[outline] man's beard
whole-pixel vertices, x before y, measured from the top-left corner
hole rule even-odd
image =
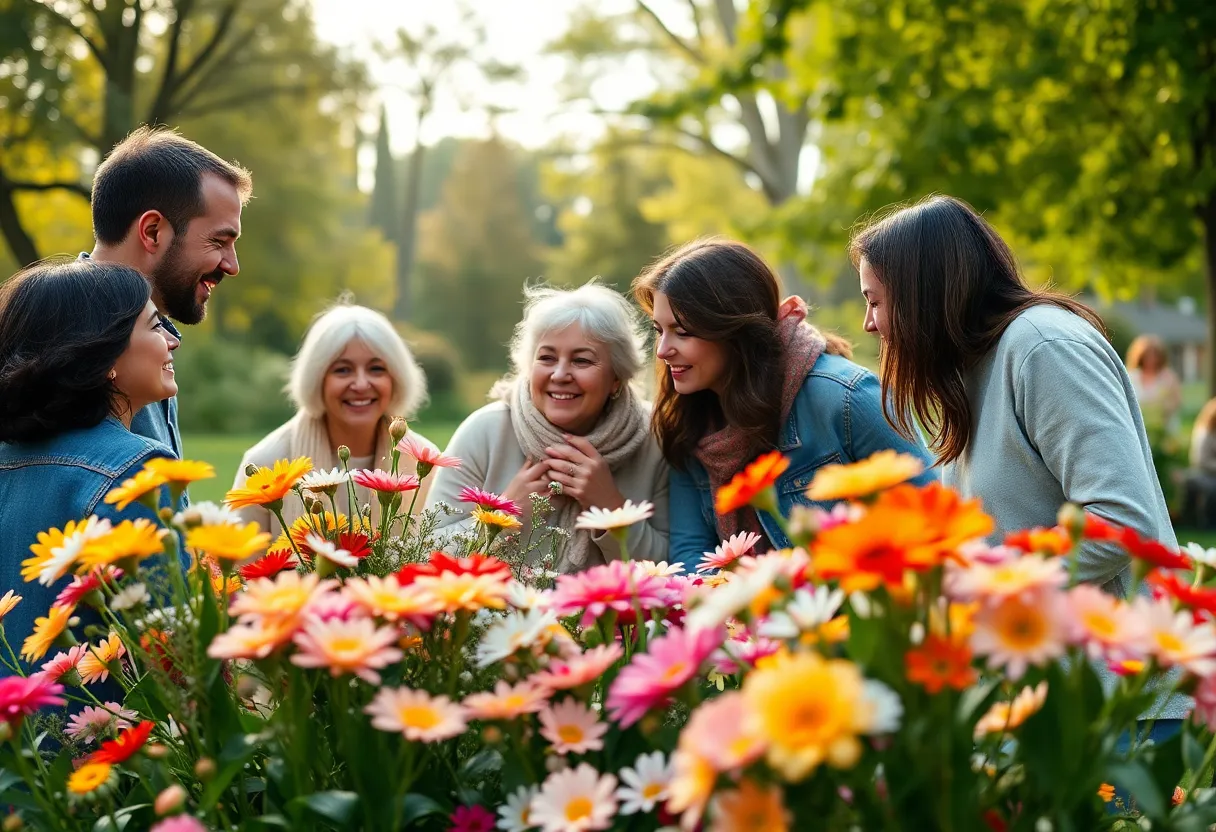
[[[212,279],[218,284],[225,274],[218,269],[212,274],[200,276],[187,269],[182,261],[181,238],[176,237],[161,262],[148,276],[159,297],[163,307],[158,311],[183,324],[192,325],[200,323],[206,317],[206,302],[197,300],[197,289],[202,279]]]

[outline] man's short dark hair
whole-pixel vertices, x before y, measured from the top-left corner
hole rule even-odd
[[[146,211],[156,210],[165,216],[177,234],[182,234],[190,220],[205,213],[201,184],[203,174],[212,173],[235,187],[243,204],[252,193],[252,178],[250,172],[221,158],[198,144],[168,129],[143,126],[134,131],[118,144],[97,169],[93,183],[91,200],[94,235],[99,242],[114,245],[125,239],[133,222]]]

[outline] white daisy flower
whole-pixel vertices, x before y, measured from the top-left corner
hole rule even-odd
[[[527,648],[542,640],[551,627],[558,626],[558,620],[555,614],[546,610],[532,609],[525,612],[515,612],[497,622],[486,630],[477,646],[476,660],[479,667],[486,667],[496,662],[501,661],[514,654],[517,650]]]
[[[545,832],[583,832],[587,830],[608,829],[617,810],[615,794],[617,783],[616,776],[609,774],[602,775],[587,763],[582,763],[576,768],[554,772],[544,782],[539,793],[532,799],[530,819]]]
[[[336,467],[328,471],[321,469],[312,471],[304,476],[300,482],[300,486],[305,490],[316,493],[324,492],[331,495],[336,492],[337,488],[347,482],[350,477],[349,473]]]
[[[867,734],[889,734],[898,730],[903,714],[902,702],[897,694],[890,688],[881,682],[874,680],[865,680],[863,687],[863,695],[873,709],[870,724],[866,730]]]
[[[654,512],[654,505],[647,500],[636,504],[627,499],[622,506],[616,509],[592,508],[582,512],[578,517],[575,525],[576,529],[612,531],[628,527],[651,517]]]
[[[632,768],[628,766],[620,771],[621,784],[616,793],[616,798],[622,802],[620,813],[625,815],[653,811],[656,805],[669,797],[668,787],[673,776],[673,768],[664,758],[663,751],[656,751],[649,754],[640,755]]]
[[[1196,562],[1205,564],[1210,567],[1216,567],[1216,548],[1204,548],[1200,544],[1193,542],[1189,542],[1183,550]]]
[[[340,567],[355,568],[360,560],[347,550],[340,548],[333,543],[311,532],[305,539],[306,544],[317,556],[322,557]]]
[[[88,542],[110,532],[112,527],[109,520],[91,516],[85,521],[71,534],[65,537],[62,545],[50,548],[50,557],[40,565],[37,582],[44,586],[50,586],[67,572]]]
[[[680,575],[686,570],[682,563],[657,562],[648,560],[632,561],[635,572],[641,576],[652,577],[671,577]]]
[[[512,581],[508,586],[506,599],[509,605],[519,610],[530,610],[544,605],[547,597],[544,592],[519,581]]]
[[[110,599],[109,608],[114,611],[124,611],[142,604],[146,604],[152,599],[144,583],[140,582],[129,585],[118,592]]]
[[[761,636],[777,639],[790,639],[798,637],[802,633],[814,630],[831,620],[836,614],[844,600],[844,595],[841,590],[819,585],[811,591],[804,587],[796,591],[790,601],[783,610],[775,611],[760,626],[758,632]]]
[[[687,629],[711,629],[719,627],[746,607],[762,592],[771,587],[782,573],[784,564],[782,556],[766,556],[756,560],[754,566],[744,573],[736,573],[732,580],[714,588],[702,595],[700,601],[687,616]]]
[[[517,790],[508,796],[504,805],[498,807],[497,812],[499,817],[495,828],[504,832],[524,832],[534,826],[530,819],[532,801],[539,791],[537,787],[520,786]]]
[[[229,506],[208,501],[204,501],[193,505],[174,515],[172,523],[183,528],[192,528],[199,525],[217,526],[222,525],[236,525],[241,523],[241,516]]]

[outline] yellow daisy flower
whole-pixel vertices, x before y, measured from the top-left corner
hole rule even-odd
[[[16,595],[13,590],[8,590],[0,599],[0,622],[2,622],[4,617],[16,607],[18,603],[22,600],[23,596]]]
[[[307,457],[301,457],[294,460],[282,460],[276,461],[273,468],[260,467],[253,475],[249,476],[243,486],[229,490],[224,501],[234,509],[249,506],[263,506],[281,502],[299,480],[312,469],[312,461]]]
[[[863,498],[900,484],[919,475],[924,469],[923,462],[912,455],[899,453],[893,450],[882,450],[862,461],[846,465],[826,465],[817,472],[806,495],[812,500],[823,501]]]
[[[91,762],[83,765],[71,774],[67,782],[68,790],[75,795],[87,795],[108,784],[113,772],[112,764],[105,762]]]
[[[119,511],[125,510],[131,503],[154,491],[169,481],[163,475],[145,467],[133,477],[124,481],[108,493],[104,500],[106,504],[116,504]]]
[[[474,508],[471,513],[473,517],[484,525],[506,530],[511,530],[520,528],[522,524],[519,520],[503,511]]]
[[[230,561],[243,560],[265,551],[270,539],[270,534],[260,531],[259,525],[254,521],[243,526],[231,524],[211,525],[203,525],[187,530],[185,539],[186,545],[190,548],[203,551],[214,558]]]
[[[55,642],[65,631],[75,607],[69,607],[51,606],[47,616],[36,618],[33,633],[24,640],[20,656],[30,662],[41,659]]]
[[[113,564],[126,558],[141,559],[163,553],[164,549],[162,540],[169,530],[158,528],[143,517],[134,521],[124,521],[116,526],[108,533],[87,542],[79,556],[80,572],[96,567]]]
[[[166,482],[183,485],[200,480],[215,477],[215,469],[211,464],[197,461],[162,458],[152,458],[145,463],[144,470],[160,474]]]
[[[458,574],[446,571],[437,576],[420,576],[414,582],[414,586],[437,599],[442,610],[448,612],[463,610],[477,611],[484,608],[503,609],[506,605],[507,584],[495,576],[468,573]]]
[[[90,684],[97,681],[104,681],[109,677],[111,663],[126,655],[126,650],[120,637],[115,633],[110,633],[108,637],[89,649],[77,665],[77,669],[84,684]]]
[[[37,543],[31,545],[30,550],[34,556],[22,561],[21,577],[27,582],[37,581],[48,587],[66,574],[75,563],[80,551],[89,538],[109,530],[108,522],[92,517],[82,521],[69,521],[62,530],[53,528],[37,534]]]

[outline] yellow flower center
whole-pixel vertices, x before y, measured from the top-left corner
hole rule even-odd
[[[1155,638],[1158,645],[1162,650],[1171,653],[1182,653],[1185,649],[1185,644],[1178,636],[1171,632],[1167,631],[1156,632]]]
[[[399,718],[402,724],[412,728],[431,729],[441,722],[438,714],[432,707],[415,705],[401,708],[399,712]]]
[[[679,661],[674,663],[667,668],[662,677],[662,681],[666,683],[672,683],[687,671],[688,666],[686,662]]]
[[[502,700],[502,706],[505,708],[515,709],[523,707],[525,703],[525,697],[519,694],[511,694]]]
[[[567,803],[565,811],[565,816],[568,821],[572,822],[584,819],[591,815],[593,807],[592,801],[588,797],[580,796]]]
[[[337,654],[361,654],[363,651],[364,641],[357,637],[346,636],[334,638],[328,645],[330,652]]]
[[[1112,617],[1100,611],[1090,611],[1083,616],[1083,624],[1089,632],[1100,639],[1109,640],[1117,633],[1117,624]]]
[[[641,792],[642,797],[648,800],[654,800],[659,797],[663,790],[663,786],[658,783],[649,783],[644,786]]]
[[[581,742],[584,738],[584,732],[579,726],[571,724],[558,726],[557,733],[564,743],[571,744]]]
[[[1042,615],[1035,609],[1027,605],[1015,602],[1007,602],[1002,609],[998,623],[998,629],[1004,642],[1015,649],[1025,650],[1041,643],[1046,635],[1046,623]]]

